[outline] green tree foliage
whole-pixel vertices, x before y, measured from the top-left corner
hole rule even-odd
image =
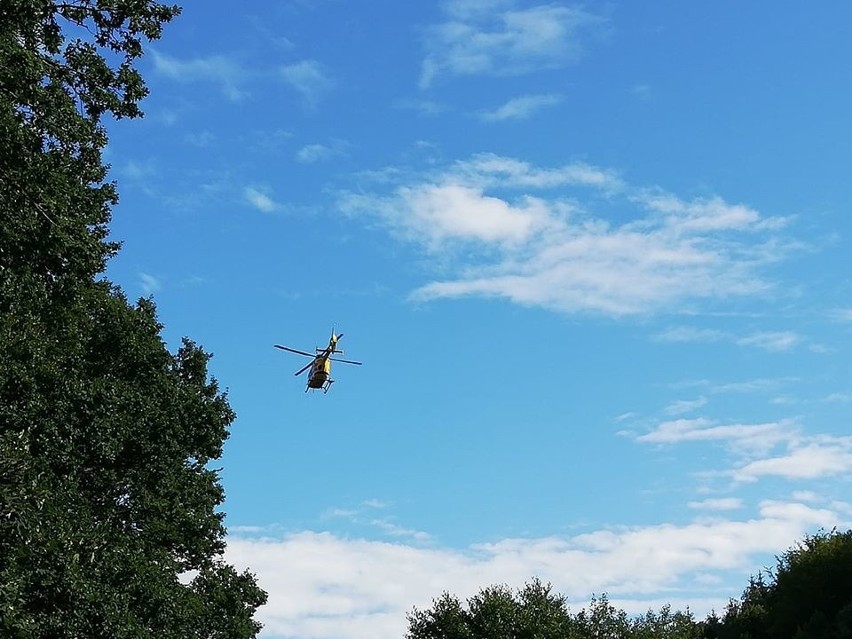
[[[644,615],[633,620],[631,626],[631,636],[635,639],[701,639],[705,622],[696,623],[692,614],[688,611],[672,611],[670,605],[666,604],[657,612],[650,610]]]
[[[722,639],[852,639],[852,531],[815,534],[808,537],[779,557],[774,571],[752,578],[740,601],[731,601],[721,624],[713,636]]]
[[[625,611],[615,608],[609,601],[605,594],[598,598],[593,598],[588,609],[581,610],[576,616],[582,631],[579,636],[598,639],[625,639],[630,636],[632,630],[630,621]]]
[[[690,613],[674,612],[667,605],[658,613],[650,611],[645,615],[632,619],[623,611],[613,606],[605,595],[592,599],[589,607],[573,615],[569,610],[563,597],[554,593],[549,585],[533,580],[516,593],[504,586],[493,586],[485,588],[468,600],[466,608],[456,597],[446,593],[434,601],[431,610],[414,610],[408,615],[409,625],[406,639],[700,639],[702,626],[695,622]]]
[[[552,592],[550,587],[535,579],[517,593],[504,586],[494,586],[483,589],[465,604],[446,592],[427,610],[414,609],[409,615],[408,639],[647,639],[852,639],[852,534],[851,530],[843,533],[833,532],[809,536],[779,557],[776,568],[752,577],[740,600],[731,600],[722,618],[711,612],[704,621],[695,621],[691,612],[672,611],[669,605],[633,618],[610,603],[606,595],[593,599],[588,607],[572,615],[566,606],[564,598]]]
[[[408,615],[409,625],[407,639],[551,639],[573,637],[572,623],[563,597],[553,594],[550,586],[534,580],[517,593],[505,586],[492,586],[484,589],[469,600],[466,609],[455,596],[445,593],[433,603],[433,607],[428,610],[415,609]]]
[[[110,212],[117,199],[115,186],[107,182],[101,152],[107,140],[101,117],[136,117],[146,87],[132,63],[142,54],[142,40],[155,38],[180,9],[144,0],[0,0],[0,331],[0,636],[7,638],[248,638],[259,631],[252,614],[266,597],[250,573],[239,574],[223,562],[222,487],[209,462],[218,458],[234,417],[225,396],[207,373],[208,354],[188,339],[174,355],[166,348],[151,300],[130,304],[119,289],[99,277],[117,245],[107,240]]]
[[[176,16],[180,9],[144,0],[1,0],[0,5],[0,164],[2,174],[0,244],[4,291],[14,292],[7,285],[28,283],[7,281],[13,275],[46,278],[53,288],[61,287],[64,276],[89,277],[103,270],[105,259],[115,252],[117,245],[105,241],[111,206],[118,200],[114,185],[104,182],[107,170],[100,158],[107,139],[101,117],[107,113],[119,118],[140,116],[138,103],[146,94],[146,88],[133,62],[142,54],[142,40],[159,38],[163,24]]]

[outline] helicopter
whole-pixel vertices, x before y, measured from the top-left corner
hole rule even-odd
[[[333,328],[327,347],[323,349],[317,348],[314,354],[277,344],[273,345],[278,349],[312,358],[312,361],[295,373],[296,377],[310,369],[305,391],[322,389],[324,394],[327,393],[334,381],[330,376],[332,361],[362,366],[362,362],[348,360],[332,357],[333,354],[344,354],[344,351],[338,349],[337,345],[343,334],[336,335]]]

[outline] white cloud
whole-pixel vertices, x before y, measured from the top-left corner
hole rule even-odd
[[[384,509],[390,506],[387,502],[379,499],[374,498],[363,501],[361,505],[368,508],[379,509]]]
[[[159,279],[150,274],[144,272],[139,274],[140,284],[143,290],[143,294],[147,296],[161,289],[161,283]]]
[[[284,81],[301,95],[308,106],[314,107],[323,96],[330,91],[334,84],[332,80],[328,77],[322,65],[314,60],[304,60],[280,68],[280,76]]]
[[[612,172],[578,163],[555,168],[537,168],[523,161],[484,153],[455,164],[442,173],[399,186],[393,195],[382,197],[361,193],[344,195],[338,204],[344,212],[377,215],[399,235],[441,255],[442,267],[451,262],[461,243],[465,244],[458,277],[434,282],[419,288],[412,297],[418,300],[467,296],[502,297],[522,305],[537,306],[568,313],[587,312],[621,315],[692,309],[698,303],[769,292],[773,286],[759,276],[772,241],[766,221],[750,209],[715,198],[684,202],[671,195],[663,206],[660,195],[650,209],[647,196],[639,197]],[[631,217],[617,224],[588,210],[600,200],[607,210],[629,207]],[[783,249],[775,249],[772,260],[784,255]]]
[[[154,50],[150,50],[155,70],[171,78],[181,82],[209,81],[218,84],[227,98],[233,101],[237,101],[245,97],[245,93],[240,87],[249,73],[232,59],[219,55],[183,60],[159,53]]]
[[[450,2],[446,4],[450,21],[427,28],[425,41],[427,54],[422,65],[420,86],[427,89],[440,75],[517,75],[543,69],[561,68],[576,61],[582,52],[580,41],[584,32],[597,27],[603,22],[602,18],[580,9],[559,4],[545,4],[522,9],[513,9],[514,2]]]
[[[341,518],[352,519],[358,515],[358,510],[354,509],[346,508],[330,508],[323,513],[323,518]]]
[[[146,181],[155,177],[158,173],[157,167],[151,160],[139,161],[130,159],[124,166],[121,172],[123,176],[133,180]]]
[[[708,342],[717,341],[727,338],[726,333],[715,329],[700,328],[689,326],[678,326],[669,328],[655,336],[658,340],[666,342]]]
[[[765,331],[752,334],[742,338],[738,339],[736,343],[740,345],[752,346],[773,352],[788,351],[792,349],[802,341],[801,336],[792,331]]]
[[[254,207],[263,212],[270,212],[275,210],[279,207],[272,199],[271,197],[264,192],[253,187],[246,187],[244,190],[244,197]]]
[[[168,109],[164,109],[158,111],[155,116],[157,120],[158,120],[167,126],[172,126],[177,123],[180,118],[179,113],[174,110]]]
[[[735,482],[753,482],[765,477],[778,477],[790,480],[809,480],[852,473],[852,437],[828,435],[803,435],[792,419],[758,424],[721,424],[705,417],[688,419],[678,419],[661,422],[648,432],[640,435],[630,432],[622,433],[641,443],[672,445],[690,442],[718,442],[736,455],[734,463],[726,470],[712,470],[702,475],[731,477]],[[807,500],[808,493],[796,493],[796,499]],[[783,453],[777,451],[782,445],[785,449]]]
[[[813,503],[822,501],[824,499],[822,497],[813,491],[799,490],[792,493],[793,500],[800,502],[811,502]]]
[[[388,537],[395,538],[407,538],[416,543],[422,544],[430,541],[431,537],[428,533],[418,530],[402,526],[395,522],[393,516],[377,517],[375,512],[387,509],[390,504],[378,499],[369,499],[361,502],[358,506],[349,508],[331,508],[323,513],[323,518],[337,518],[346,520],[349,524],[373,529]]]
[[[691,412],[707,404],[707,399],[704,397],[700,397],[693,400],[679,400],[672,403],[665,407],[664,412],[669,415],[679,415]]]
[[[673,444],[685,442],[708,441],[720,441],[739,451],[755,453],[767,452],[779,444],[790,440],[796,434],[791,421],[770,422],[758,424],[719,424],[707,418],[702,417],[690,419],[679,419],[662,422],[651,431],[635,438],[638,442],[660,444]]]
[[[482,188],[497,187],[510,188],[553,189],[562,187],[581,186],[596,188],[607,192],[620,190],[624,186],[619,177],[613,172],[583,163],[577,162],[553,169],[543,169],[535,167],[526,162],[490,153],[475,154],[470,160],[457,162],[448,174],[439,178],[449,182],[460,182],[476,185]]]
[[[436,298],[472,295],[505,297],[523,305],[539,305],[568,312],[587,309],[615,315],[642,312],[650,307],[667,305],[679,297],[703,290],[717,293],[706,268],[690,268],[690,264],[712,258],[693,252],[689,247],[683,246],[669,248],[653,237],[630,233],[612,232],[603,228],[597,231],[593,229],[570,236],[559,246],[549,247],[524,263],[512,262],[506,264],[495,273],[487,271],[455,281],[436,282],[422,287],[416,297],[426,300]],[[756,282],[746,282],[746,288],[757,289]],[[739,282],[730,281],[728,286],[737,286]]]
[[[273,528],[269,526],[245,525],[239,525],[235,526],[229,526],[228,529],[229,534],[236,536],[243,535],[252,535],[268,533],[272,532]]]
[[[759,331],[740,337],[732,333],[714,329],[686,326],[670,327],[654,336],[656,340],[667,342],[705,342],[726,341],[742,346],[754,347],[771,352],[780,352],[792,350],[803,341],[802,336],[793,331]]]
[[[189,132],[185,136],[185,138],[188,143],[201,148],[210,147],[216,140],[216,135],[213,133],[207,130],[196,133]]]
[[[723,607],[729,597],[738,596],[749,575],[758,572],[768,556],[782,552],[803,535],[819,527],[829,528],[840,523],[838,513],[796,503],[762,502],[758,516],[742,521],[728,520],[606,529],[575,536],[504,540],[455,549],[345,538],[324,532],[303,531],[277,539],[249,539],[229,537],[226,559],[241,568],[249,568],[269,594],[269,603],[257,612],[265,627],[263,637],[301,637],[305,639],[393,638],[404,636],[407,613],[414,606],[426,608],[445,589],[465,599],[487,585],[505,583],[517,588],[534,576],[552,583],[555,590],[584,607],[592,593],[607,592],[614,603],[625,602],[633,613],[668,602],[690,607],[698,616]]]
[[[688,503],[689,508],[703,510],[725,511],[741,509],[743,505],[742,499],[730,497],[732,498],[714,498],[697,501],[692,501]]]
[[[421,115],[433,117],[449,111],[450,107],[445,104],[431,100],[417,99],[403,99],[397,101],[394,105],[396,108],[412,110],[421,114]]]
[[[844,308],[842,309],[838,309],[833,312],[832,315],[836,320],[844,322],[852,322],[852,308]]]
[[[836,438],[824,436],[824,437],[793,443],[785,455],[752,461],[733,471],[732,476],[739,481],[753,481],[765,476],[775,476],[790,479],[812,479],[829,476],[845,475],[852,472],[852,438]]]
[[[833,509],[843,514],[848,516],[852,516],[852,504],[844,501],[838,500],[832,500],[830,506]]]
[[[637,84],[632,87],[630,91],[632,95],[641,100],[649,100],[653,95],[653,90],[651,86],[647,84]]]
[[[370,521],[370,524],[380,529],[383,533],[392,537],[403,538],[409,538],[416,542],[423,543],[431,541],[432,537],[426,532],[404,527],[386,519],[375,519]]]
[[[517,120],[526,119],[541,109],[558,104],[562,101],[562,97],[554,94],[541,94],[537,95],[527,95],[514,98],[494,110],[482,112],[479,116],[486,121],[500,121],[513,119]]]
[[[845,403],[852,402],[852,393],[846,393],[837,392],[829,394],[821,401],[828,403]]]
[[[404,188],[400,193],[412,217],[407,221],[429,235],[432,244],[451,238],[480,240],[486,242],[521,242],[548,224],[548,213],[540,201],[532,199],[517,205],[510,204],[501,199],[484,195],[480,190],[460,185],[446,184],[438,186],[429,185],[416,188]]]
[[[663,193],[645,193],[635,197],[650,210],[660,214],[664,217],[666,225],[674,231],[683,232],[694,232],[756,229],[756,224],[761,221],[758,212],[743,205],[730,205],[718,197],[687,202],[671,194]]]
[[[794,378],[786,377],[788,378],[758,378],[737,382],[732,382],[713,385],[710,386],[710,392],[718,394],[727,393],[750,393],[775,392],[779,387],[798,381]]]
[[[515,0],[452,0],[443,2],[444,10],[453,17],[462,20],[467,20],[479,18],[486,16],[492,15],[499,11],[509,8],[515,4]]]
[[[340,155],[344,153],[341,142],[333,146],[328,146],[321,144],[311,144],[303,146],[296,154],[296,159],[300,162],[306,164],[311,164],[326,160]]]

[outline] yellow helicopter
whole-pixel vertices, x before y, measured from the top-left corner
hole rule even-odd
[[[297,377],[310,368],[307,384],[305,391],[321,389],[327,393],[334,381],[330,376],[331,370],[331,362],[333,361],[362,366],[362,362],[348,360],[332,357],[333,354],[344,354],[344,351],[338,349],[337,345],[343,334],[335,335],[333,329],[327,347],[323,349],[317,348],[314,354],[277,344],[273,345],[279,349],[312,358],[314,360],[295,373]]]

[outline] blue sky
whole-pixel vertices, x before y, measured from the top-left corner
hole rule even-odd
[[[223,461],[230,561],[254,570],[271,597],[260,613],[264,638],[401,637],[407,611],[448,590],[464,597],[493,582],[518,587],[535,575],[552,582],[577,610],[602,591],[632,613],[669,602],[702,615],[740,594],[749,577],[806,533],[851,522],[852,284],[849,274],[852,186],[848,173],[852,8],[846,3],[749,3],[614,2],[586,5],[495,0],[428,2],[260,1],[228,8],[192,0],[140,64],[151,90],[144,121],[112,124],[108,157],[121,197],[111,229],[125,245],[107,273],[133,298],[153,294],[171,347],[187,334],[214,354],[211,365],[238,415]],[[306,350],[325,344],[332,327],[345,334],[340,346],[364,367],[336,365],[330,394],[303,394],[302,358],[273,349],[275,342]]]

